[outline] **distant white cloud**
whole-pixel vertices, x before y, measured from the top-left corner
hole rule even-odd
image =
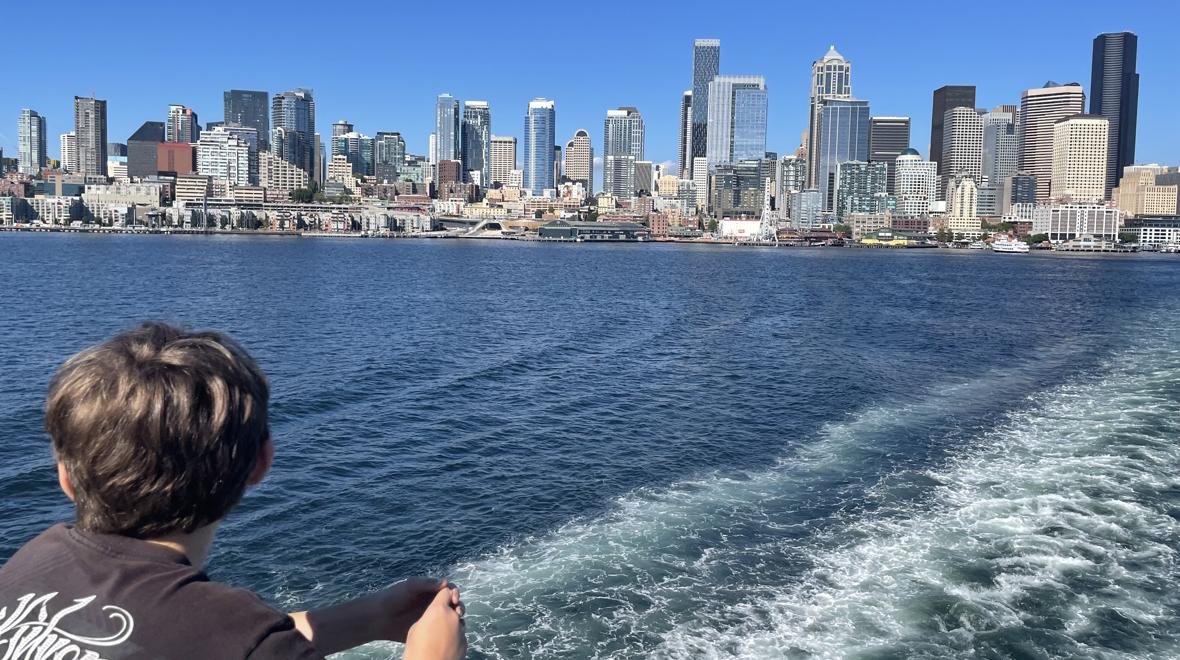
[[[599,156],[595,156],[593,159],[593,164],[596,166],[602,166],[603,162],[603,158]]]

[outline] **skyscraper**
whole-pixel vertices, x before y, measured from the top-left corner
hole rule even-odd
[[[872,163],[859,161],[846,161],[837,166],[836,216],[840,218],[856,213],[884,213],[889,210],[890,198],[886,191],[888,166],[885,162]]]
[[[571,140],[567,143],[565,153],[565,176],[570,180],[582,183],[587,195],[593,194],[593,151],[591,141],[588,132],[584,129],[578,129]]]
[[[353,130],[344,134],[332,136],[331,156],[343,155],[352,167],[352,174],[359,176],[369,176],[374,174],[374,153],[375,147],[373,138]]]
[[[236,125],[244,127],[254,128],[257,133],[259,141],[259,150],[264,151],[269,149],[270,125],[268,110],[269,93],[262,91],[238,90],[228,90],[223,93],[224,115],[224,122],[228,125]]]
[[[817,158],[818,174],[817,188],[821,192],[824,210],[835,210],[836,177],[838,164],[849,161],[867,161],[871,128],[870,108],[868,101],[853,99],[829,99],[823,102],[819,119],[820,131],[816,145],[815,154]]]
[[[87,175],[105,176],[107,160],[107,102],[100,99],[74,96],[75,120],[75,131],[77,150],[77,172]]]
[[[709,85],[709,98],[706,158],[710,168],[720,164],[735,163],[742,160],[755,160],[764,158],[766,153],[767,93],[764,77],[758,76],[717,76]]]
[[[78,171],[78,158],[76,133],[72,131],[60,135],[59,139],[61,170],[72,173]]]
[[[354,132],[354,124],[342,119],[332,124],[332,130],[331,134],[333,138],[345,135]],[[333,155],[337,155],[335,152]]]
[[[942,164],[945,116],[947,111],[956,107],[966,107],[974,109],[976,101],[976,87],[972,85],[946,85],[934,91],[932,106],[930,148],[928,155],[930,160],[938,163],[938,175],[948,174]]]
[[[937,198],[937,165],[933,162],[922,159],[916,149],[908,148],[895,161],[895,180],[896,212],[901,216],[916,217],[928,214]]]
[[[1050,197],[1054,202],[1095,203],[1103,201],[1107,195],[1105,187],[1108,161],[1108,140],[1112,130],[1108,118],[1095,115],[1077,115],[1056,121],[1053,130],[1053,160]]]
[[[529,102],[524,123],[524,165],[522,187],[535,196],[541,196],[545,190],[554,188],[553,172],[554,167],[555,125],[555,105],[553,101],[542,98],[536,98]]]
[[[491,138],[491,154],[490,173],[491,179],[489,184],[500,183],[508,186],[511,172],[517,169],[516,153],[517,149],[517,141],[515,137],[507,136],[493,136]]]
[[[462,157],[461,142],[461,113],[460,102],[449,94],[443,94],[437,96],[435,115],[435,152],[432,159],[436,163],[446,160],[460,161]]]
[[[941,177],[942,189],[949,192],[948,183],[951,176],[971,176],[979,185],[982,169],[983,122],[980,114],[974,107],[956,106],[946,110],[943,119],[942,153],[939,162],[942,173]]]
[[[1139,75],[1136,71],[1137,49],[1137,35],[1129,32],[1099,34],[1093,41],[1090,114],[1107,117],[1111,133],[1108,143],[1108,160],[1105,187],[1105,197],[1109,199],[1111,191],[1121,178],[1124,168],[1134,163],[1136,135]]]
[[[273,152],[284,160],[307,172],[313,181],[319,179],[318,174],[322,174],[322,156],[318,136],[315,129],[315,104],[312,91],[300,88],[275,95],[272,101],[272,127],[270,144]]]
[[[614,110],[608,110],[604,122],[603,145],[603,192],[617,197],[628,198],[633,197],[636,191],[635,184],[635,163],[644,159],[645,145],[645,128],[643,118],[635,107],[622,107]]]
[[[708,90],[709,83],[719,74],[720,48],[720,41],[716,39],[695,39],[693,46],[692,100],[691,111],[692,118],[691,157],[705,157],[707,148]]]
[[[199,126],[197,113],[186,106],[173,104],[169,106],[166,127],[166,141],[176,143],[195,143],[199,138]]]
[[[1036,199],[1038,204],[1046,202],[1050,197],[1053,162],[1054,127],[1057,121],[1084,112],[1085,96],[1081,86],[1076,83],[1061,85],[1050,81],[1042,88],[1026,90],[1022,95],[1020,112],[1018,170],[1036,178]]]
[[[257,166],[251,164],[251,145],[245,140],[234,134],[224,126],[214,130],[202,132],[196,143],[197,173],[238,186],[247,186],[257,182]]]
[[[819,143],[822,129],[823,107],[828,100],[852,99],[851,64],[832,45],[822,58],[813,62],[809,109],[809,121],[807,142],[808,172],[808,183],[810,187],[819,187],[820,165]],[[835,171],[833,166],[831,174]]]
[[[477,181],[482,188],[490,185],[491,171],[491,124],[490,109],[487,101],[468,101],[465,105],[463,113],[461,148],[467,181]]]
[[[991,186],[1000,186],[1004,179],[1016,173],[1018,146],[1014,111],[1010,110],[1011,106],[1001,106],[983,115],[982,174]]]
[[[374,144],[374,173],[379,183],[395,183],[398,179],[398,173],[405,160],[405,142],[399,132],[377,132]]]
[[[691,178],[691,161],[692,155],[691,151],[692,137],[692,90],[688,90],[683,93],[681,101],[679,129],[678,133],[679,145],[678,176],[682,178]]]
[[[135,179],[156,175],[158,171],[158,145],[164,142],[165,132],[165,122],[149,121],[144,123],[128,139],[128,154],[127,171],[128,177]]]
[[[909,117],[894,117],[882,116],[871,118],[869,157],[868,161],[872,163],[882,162],[887,164],[887,173],[886,189],[888,193],[893,194],[895,189],[895,159],[910,146],[910,129],[911,123]]]
[[[47,139],[45,118],[35,111],[27,108],[21,110],[18,120],[18,172],[26,174],[37,174],[47,165]]]

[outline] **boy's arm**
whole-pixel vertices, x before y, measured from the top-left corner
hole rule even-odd
[[[421,618],[433,601],[445,602],[456,618],[462,617],[462,607],[457,589],[450,587],[445,580],[418,578],[401,582],[387,589],[327,608],[290,614],[298,631],[311,642],[319,653],[329,655],[377,640],[406,641],[410,627]],[[441,591],[447,591],[446,598],[442,597]]]

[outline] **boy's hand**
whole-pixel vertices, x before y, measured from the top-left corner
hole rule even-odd
[[[399,642],[406,642],[408,633],[412,625],[420,619],[439,592],[448,589],[446,580],[427,578],[412,578],[396,584],[383,591],[376,594],[380,601],[380,615],[382,619],[382,631],[379,638]]]
[[[464,610],[457,588],[451,587],[444,581],[436,584],[437,591],[421,616],[409,629],[406,639],[404,660],[460,660],[465,656],[467,646],[465,637],[463,616]]]

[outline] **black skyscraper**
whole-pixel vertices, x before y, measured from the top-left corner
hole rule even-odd
[[[271,101],[268,92],[262,91],[234,90],[224,91],[224,121],[228,124],[235,124],[256,129],[258,137],[259,150],[269,150],[270,134],[269,114]]]
[[[1090,107],[1090,114],[1105,116],[1109,119],[1110,130],[1105,192],[1108,200],[1113,187],[1117,186],[1125,167],[1134,163],[1135,151],[1139,76],[1136,72],[1137,46],[1137,36],[1129,32],[1101,34],[1094,39],[1093,50]]]
[[[943,144],[944,116],[945,112],[956,107],[964,107],[975,108],[976,98],[976,87],[972,85],[948,85],[935,90],[933,94],[933,103],[931,119],[931,128],[930,149],[927,160],[938,162],[938,175],[943,175],[942,156]]]

